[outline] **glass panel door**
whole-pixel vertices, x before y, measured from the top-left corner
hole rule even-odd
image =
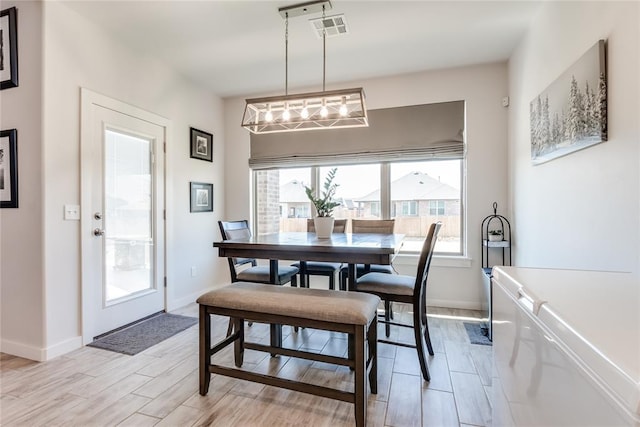
[[[104,258],[104,304],[109,305],[154,289],[156,281],[154,277],[153,222],[153,159],[150,140],[135,136],[113,129],[105,129],[104,192]]]

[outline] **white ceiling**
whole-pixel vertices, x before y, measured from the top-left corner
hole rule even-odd
[[[221,97],[258,94],[268,92],[284,92],[285,64],[284,21],[278,12],[279,7],[303,2],[290,0],[266,1],[174,0],[170,1],[146,0],[128,1],[106,0],[65,1],[70,7],[93,21],[133,48],[159,58],[196,82],[209,88]],[[333,8],[326,15],[345,14],[350,34],[327,39],[327,89],[337,88],[341,82],[357,82],[361,79],[506,60],[522,36],[541,3],[537,1],[400,1],[332,0]],[[317,37],[308,20],[322,15],[316,14],[289,19],[289,92],[295,92],[296,86],[320,90],[322,85],[322,40]]]

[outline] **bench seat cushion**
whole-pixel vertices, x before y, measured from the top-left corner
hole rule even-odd
[[[295,288],[263,284],[243,282],[236,282],[229,285],[204,294],[197,299],[197,303],[207,306],[264,313],[315,320],[356,325],[366,325],[376,315],[378,305],[380,301],[379,297],[370,294],[319,289]]]

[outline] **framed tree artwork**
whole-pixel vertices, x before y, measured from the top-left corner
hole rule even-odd
[[[194,182],[190,182],[190,212],[213,212],[213,184],[209,183]]]
[[[213,135],[204,131],[193,128],[190,128],[190,157],[211,162],[213,159],[212,155],[213,143]]]
[[[607,140],[607,96],[606,45],[604,40],[601,39],[530,103],[530,131],[532,164],[537,165],[594,145]]]
[[[17,40],[17,11],[15,6],[7,9],[0,11],[0,89],[6,89],[18,86],[18,63]]]
[[[0,131],[0,208],[18,208],[18,198],[17,145],[17,129]]]

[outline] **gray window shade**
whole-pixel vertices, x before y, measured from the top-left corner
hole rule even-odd
[[[464,155],[464,101],[449,102],[373,110],[368,110],[369,127],[260,134],[251,134],[249,166],[253,169],[261,169],[363,163],[431,158],[438,159],[461,159]]]

